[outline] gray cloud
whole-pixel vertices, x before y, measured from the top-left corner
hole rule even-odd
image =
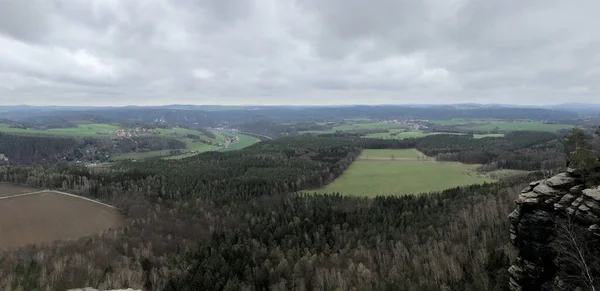
[[[600,2],[591,0],[571,2],[557,0],[507,1],[455,0],[378,0],[374,1],[344,0],[319,1],[315,0],[280,1],[276,0],[186,0],[178,1],[160,0],[128,1],[106,0],[0,0],[0,104],[66,104],[103,105],[192,103],[197,104],[309,104],[446,103],[473,102],[494,103],[543,104],[566,102],[599,102],[600,56],[600,22],[594,14],[600,9]]]

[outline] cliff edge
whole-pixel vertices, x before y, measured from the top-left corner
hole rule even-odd
[[[518,258],[509,269],[510,277],[510,291],[561,290],[600,290],[600,223],[600,187],[586,188],[581,175],[570,169],[568,171],[545,180],[534,182],[524,189],[516,200],[517,207],[509,216],[511,224],[510,231],[511,242],[518,250]]]

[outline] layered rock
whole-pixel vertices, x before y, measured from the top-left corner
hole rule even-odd
[[[585,189],[581,177],[573,171],[569,170],[546,180],[534,182],[524,189],[516,200],[517,208],[508,216],[511,222],[510,235],[511,242],[519,251],[518,260],[509,268],[510,278],[510,289],[514,291],[545,290],[563,290],[562,279],[557,275],[561,265],[556,263],[556,256],[552,245],[557,236],[557,220],[566,218],[572,220],[580,227],[587,229],[594,234],[600,236],[600,188]]]

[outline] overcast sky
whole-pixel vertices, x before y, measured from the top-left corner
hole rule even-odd
[[[22,104],[51,105],[267,104],[335,104],[478,103],[551,104],[571,102],[600,103],[600,1],[528,0],[371,0],[46,0],[0,0],[0,105]]]

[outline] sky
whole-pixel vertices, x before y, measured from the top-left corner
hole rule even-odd
[[[113,105],[214,104],[232,105],[241,104],[278,105],[488,103],[543,105],[574,102],[600,103],[600,5],[598,0],[565,1],[561,0],[418,0],[160,0],[0,0],[0,105]]]

